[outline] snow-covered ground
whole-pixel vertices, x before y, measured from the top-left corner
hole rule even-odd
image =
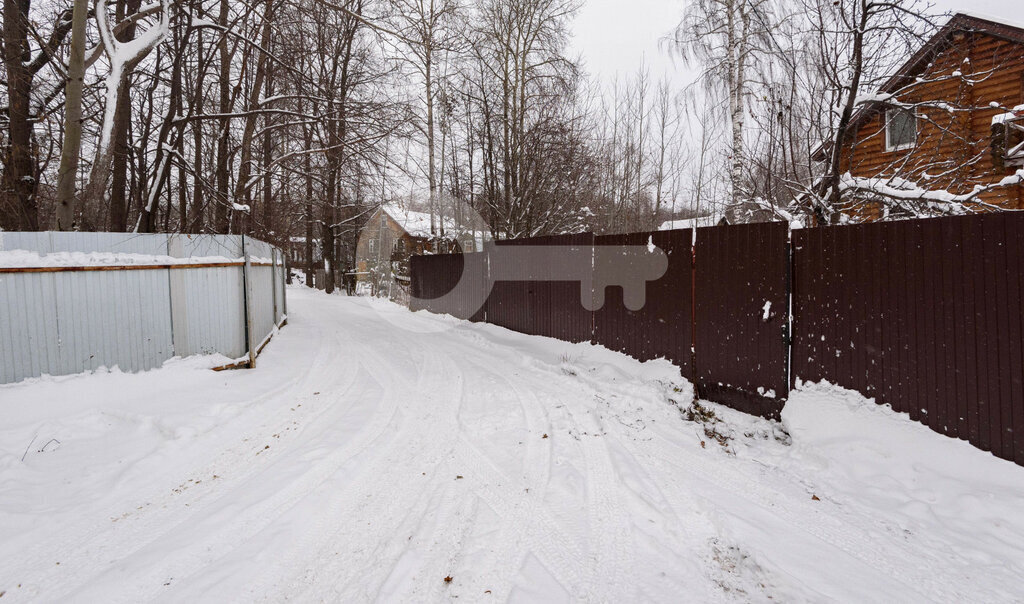
[[[667,362],[641,363],[592,345],[576,345],[402,309],[386,302],[331,296],[294,287],[289,292],[289,323],[264,351],[254,371],[209,372],[222,358],[191,358],[142,374],[107,373],[35,380],[0,389],[0,598],[7,601],[133,602],[152,599],[180,601],[577,601],[1008,601],[1024,599],[1024,469],[940,435],[848,392],[812,385],[792,395],[781,425],[751,418],[713,404],[690,410],[690,387]]]

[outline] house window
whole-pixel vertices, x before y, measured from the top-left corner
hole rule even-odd
[[[915,145],[917,137],[917,120],[916,115],[913,111],[900,108],[891,108],[886,110],[886,151],[893,151],[911,148]]]
[[[376,255],[377,251],[377,240],[372,238],[367,240],[368,251],[368,255],[372,257]]]

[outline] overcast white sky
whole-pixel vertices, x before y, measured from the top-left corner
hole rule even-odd
[[[573,26],[574,36],[570,47],[571,53],[582,55],[588,72],[608,82],[617,74],[623,78],[634,74],[643,62],[647,64],[653,78],[657,79],[664,73],[683,86],[692,77],[678,59],[673,57],[661,41],[679,21],[687,0],[585,0]],[[1021,11],[1024,0],[934,0],[934,13],[964,11],[1002,19],[1011,22],[1024,22],[1024,15]]]

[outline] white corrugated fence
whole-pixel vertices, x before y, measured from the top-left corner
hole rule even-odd
[[[115,366],[127,372],[155,368],[171,357],[218,353],[233,359],[252,358],[286,317],[284,254],[279,249],[250,237],[229,235],[39,232],[0,232],[0,383],[9,383],[46,374],[62,375]]]

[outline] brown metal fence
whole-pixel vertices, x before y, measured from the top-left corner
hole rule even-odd
[[[1002,213],[985,215],[793,230],[791,247],[785,223],[698,228],[694,250],[689,230],[593,237],[587,234],[502,242],[485,253],[413,258],[412,283],[414,298],[435,298],[452,288],[464,270],[486,292],[493,263],[512,260],[494,252],[497,247],[523,245],[656,245],[669,256],[668,270],[661,278],[647,283],[645,306],[637,312],[624,307],[621,288],[607,288],[604,305],[594,313],[583,308],[579,282],[496,281],[487,297],[475,294],[475,309],[467,302],[421,303],[425,309],[489,322],[525,333],[598,343],[641,359],[663,357],[678,365],[703,397],[767,417],[777,417],[791,387],[790,381],[827,381],[861,392],[949,436],[962,438],[1002,458],[1024,463],[1024,214]],[[787,341],[792,316],[792,342]]]
[[[594,312],[593,341],[641,360],[664,358],[679,366],[684,376],[692,377],[692,229],[600,236],[595,238],[595,246],[643,246],[650,242],[665,252],[668,257],[668,270],[659,280],[647,282],[645,303],[642,309],[633,312],[624,306],[622,287],[609,287],[606,292],[603,306]]]
[[[424,309],[437,313],[449,314],[461,319],[476,321],[484,321],[484,307],[478,300],[486,300],[487,262],[487,255],[480,253],[474,254],[449,254],[426,256],[411,256],[410,261],[411,278],[410,289],[411,296],[410,305],[412,310]],[[456,284],[460,285],[459,289],[455,290]]]
[[[524,261],[522,256],[501,253],[503,248],[526,246],[552,246],[581,249],[593,246],[595,236],[591,233],[526,238],[489,243],[486,250],[492,275],[499,275],[506,272],[523,272],[524,267],[532,280],[526,281],[495,280],[486,303],[486,321],[523,333],[547,336],[574,342],[590,341],[592,336],[593,315],[582,304],[579,281],[564,281],[542,280],[542,276],[549,272],[552,267],[539,264],[559,263],[559,255],[552,254],[544,258],[528,255],[526,267],[505,265]]]
[[[976,446],[1024,466],[1024,370],[1021,295],[1024,291],[1024,214],[1013,213],[794,230],[793,277],[794,332],[792,373],[794,382],[824,380],[865,393],[941,433],[967,440]]]
[[[695,253],[695,273],[696,387],[701,397],[725,403],[742,411],[777,419],[788,394],[787,356],[788,298],[788,232],[786,223],[761,223],[734,226],[701,228],[697,230]]]

